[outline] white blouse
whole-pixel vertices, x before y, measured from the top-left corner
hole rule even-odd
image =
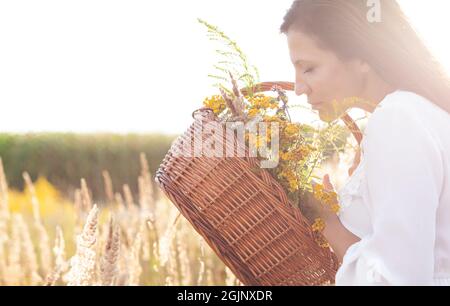
[[[370,117],[361,146],[362,151],[360,164],[347,182],[338,192],[341,209],[339,216],[343,226],[362,239],[347,250],[336,276],[336,285],[450,285],[450,115],[425,98],[412,92],[404,91],[395,91],[385,97]]]

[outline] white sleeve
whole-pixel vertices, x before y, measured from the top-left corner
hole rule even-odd
[[[444,180],[442,155],[438,143],[434,140],[416,114],[407,111],[399,106],[390,105],[377,111],[369,121],[364,148],[367,197],[373,232],[370,236],[363,239],[349,248],[344,256],[343,263],[336,276],[336,285],[432,285],[434,270],[434,253],[436,213]]]

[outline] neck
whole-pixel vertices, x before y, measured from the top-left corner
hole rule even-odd
[[[358,101],[355,106],[362,109],[367,112],[373,113],[374,111],[385,97],[397,89],[387,83],[377,75],[373,73],[369,75],[367,80],[366,85],[361,96],[362,97],[361,101]]]

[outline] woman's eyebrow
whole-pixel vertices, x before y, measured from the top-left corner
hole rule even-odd
[[[297,59],[294,63],[293,62],[294,66],[308,64],[312,63],[312,61],[300,59],[298,61]]]

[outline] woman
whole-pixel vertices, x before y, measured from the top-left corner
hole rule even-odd
[[[299,0],[294,2],[284,19],[280,32],[286,34],[291,59],[296,73],[296,95],[307,95],[308,101],[324,121],[334,121],[353,106],[372,113],[364,133],[359,163],[345,186],[338,192],[341,209],[338,216],[323,209],[320,214],[327,225],[323,233],[342,263],[336,275],[336,285],[417,285],[450,284],[450,81],[411,26],[395,0],[380,0],[379,22],[368,19],[370,8],[366,0]],[[329,177],[325,175],[323,184],[332,189]]]

